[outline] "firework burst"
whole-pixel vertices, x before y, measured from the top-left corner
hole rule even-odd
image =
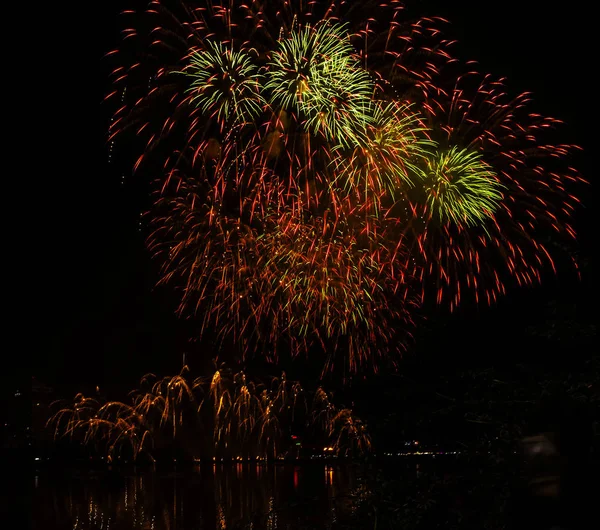
[[[110,97],[129,94],[112,119],[111,140],[131,134],[142,152],[133,166],[156,182],[149,246],[163,264],[164,280],[181,288],[181,312],[199,314],[203,336],[210,328],[220,340],[233,340],[245,354],[259,349],[275,360],[282,345],[294,355],[320,349],[329,368],[336,358],[352,370],[375,365],[374,359],[402,349],[414,323],[414,308],[429,297],[456,309],[468,292],[477,302],[493,303],[512,280],[525,285],[540,280],[544,266],[554,267],[548,246],[539,235],[544,230],[575,236],[568,219],[578,201],[569,185],[581,179],[573,169],[554,169],[573,146],[544,144],[540,135],[555,122],[526,111],[527,95],[507,99],[501,84],[486,77],[477,85],[470,76],[450,72],[458,62],[447,52],[451,43],[442,38],[437,26],[445,21],[429,18],[407,21],[400,2],[371,2],[372,18],[366,19],[356,6],[332,2],[222,2],[174,3],[172,9],[154,0],[144,14],[128,12],[134,26],[126,30],[124,47],[114,53],[125,62],[113,71],[116,88]],[[240,413],[250,407],[273,411],[271,405],[258,399],[238,402],[232,396],[230,406]]]
[[[427,196],[427,206],[430,216],[435,218],[442,224],[448,223],[470,226],[484,225],[488,219],[492,219],[502,200],[501,185],[489,166],[481,160],[481,156],[475,153],[470,153],[455,147],[446,152],[440,151],[433,157],[427,161],[426,172],[428,182],[424,185]]]
[[[580,201],[574,194],[577,184],[585,182],[565,158],[578,146],[549,143],[548,138],[560,121],[529,112],[530,94],[509,97],[502,80],[473,74],[460,77],[453,88],[433,94],[423,108],[440,149],[428,161],[429,178],[426,189],[422,190],[416,217],[426,219],[416,230],[418,243],[415,247],[423,260],[424,281],[435,284],[434,296],[439,303],[446,302],[454,310],[467,295],[479,303],[492,304],[504,293],[512,282],[522,286],[540,282],[545,269],[556,271],[549,238],[574,240],[575,232],[569,219]]]
[[[189,58],[189,65],[182,73],[190,79],[187,92],[191,95],[190,105],[195,105],[202,111],[203,115],[215,120],[224,127],[253,120],[259,115],[263,101],[260,95],[258,70],[249,53],[244,50],[236,51],[227,48],[221,43],[213,43],[209,41],[206,45],[206,50],[193,52]]]

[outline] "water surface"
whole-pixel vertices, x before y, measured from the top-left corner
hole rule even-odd
[[[110,530],[141,529],[148,530],[253,529],[329,529],[337,527],[345,520],[350,520],[366,486],[359,467],[348,464],[329,465],[321,463],[298,465],[292,464],[262,465],[244,464],[198,466],[194,470],[161,472],[85,471],[38,471],[34,478],[33,517],[33,529],[56,530],[65,528],[87,530]]]

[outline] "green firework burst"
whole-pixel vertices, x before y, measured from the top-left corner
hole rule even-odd
[[[490,166],[484,162],[479,154],[455,147],[448,150],[439,151],[426,161],[426,181],[427,203],[431,216],[439,219],[441,223],[450,222],[460,226],[474,226],[483,223],[492,217],[503,199],[502,186],[498,181]]]
[[[354,189],[362,189],[366,193],[377,190],[386,190],[393,198],[399,191],[415,185],[415,181],[422,181],[425,175],[422,168],[422,161],[430,155],[430,150],[435,144],[427,137],[427,131],[416,112],[409,105],[392,102],[375,101],[367,109],[368,120],[363,121],[360,128],[352,138],[355,142],[351,156],[337,148],[338,155],[334,160],[336,180],[348,192]]]
[[[232,120],[236,123],[252,120],[260,113],[264,100],[260,94],[258,69],[248,52],[244,50],[234,51],[219,43],[208,41],[205,50],[192,52],[189,57],[189,63],[182,73],[190,78],[191,82],[187,92],[191,94],[191,102],[200,108],[204,114],[214,118],[221,124]]]
[[[342,25],[325,23],[314,27],[308,26],[303,29],[292,31],[289,36],[281,38],[268,66],[266,88],[271,94],[271,99],[274,105],[289,109],[294,109],[302,115],[305,120],[307,128],[315,133],[321,133],[326,139],[347,145],[355,136],[357,127],[369,119],[370,101],[374,91],[375,85],[367,71],[362,69],[353,55],[354,51],[347,32]]]

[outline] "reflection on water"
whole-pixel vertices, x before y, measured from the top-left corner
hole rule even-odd
[[[151,473],[126,476],[115,472],[89,473],[66,477],[57,472],[42,474],[34,478],[34,528],[50,530],[68,528],[85,530],[136,529],[150,530],[251,529],[329,529],[341,518],[351,517],[356,507],[357,493],[365,488],[360,474],[350,465],[281,465],[269,466],[239,463],[234,466],[217,465],[198,467],[193,472]]]

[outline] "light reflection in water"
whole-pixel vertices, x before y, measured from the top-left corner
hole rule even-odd
[[[343,514],[350,516],[354,509],[349,503],[347,496],[359,487],[360,480],[351,466],[313,465],[274,465],[239,463],[232,466],[222,465],[198,466],[190,471],[126,476],[115,472],[66,478],[61,481],[54,476],[39,476],[37,489],[42,493],[33,511],[40,521],[69,521],[73,530],[240,530],[313,528],[317,530],[330,529]],[[41,524],[39,529],[54,530]]]
[[[334,473],[333,466],[327,465],[325,467],[325,482],[328,486],[332,486],[333,484],[333,475]]]

